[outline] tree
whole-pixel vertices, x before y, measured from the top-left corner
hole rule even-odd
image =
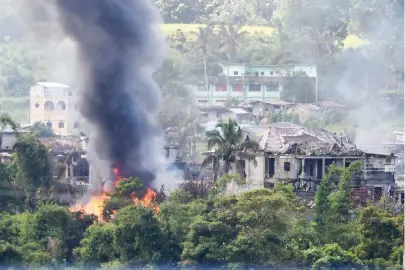
[[[42,122],[35,122],[30,129],[31,129],[31,132],[37,133],[40,138],[45,138],[54,137],[55,135],[53,131],[50,127],[46,125]]]
[[[145,265],[149,263],[155,264],[165,262],[171,256],[167,253],[166,236],[161,229],[158,221],[152,209],[144,207],[140,205],[136,206],[130,205],[120,210],[113,222],[116,226],[114,232],[115,244],[117,252],[119,255],[120,261],[129,263],[131,265]]]
[[[209,53],[215,48],[215,44],[214,39],[215,38],[214,31],[214,27],[216,27],[212,24],[206,25],[208,26],[198,28],[198,32],[191,32],[196,36],[196,40],[194,42],[195,45],[193,50],[196,52],[196,55],[201,55],[203,59],[204,67],[204,74],[207,93],[208,96],[209,92],[209,87],[207,71],[207,58]]]
[[[220,48],[224,49],[228,56],[228,58],[229,62],[234,61],[237,55],[238,49],[242,48],[241,47],[241,43],[245,37],[247,33],[246,31],[242,30],[242,26],[240,25],[235,25],[231,23],[227,23],[229,24],[223,24],[219,25],[219,28],[218,35],[220,39]]]
[[[42,188],[42,191],[48,192],[52,182],[51,171],[50,165],[48,161],[47,150],[45,146],[40,141],[37,135],[29,133],[19,137],[13,148],[15,155],[12,164],[16,171],[15,171],[13,176],[16,183],[22,186],[27,193],[27,205],[32,208],[36,206],[32,200],[36,192]]]
[[[249,139],[244,140],[241,129],[235,120],[229,119],[229,121],[224,123],[219,123],[216,125],[216,129],[205,132],[208,140],[208,149],[214,149],[215,152],[209,156],[205,158],[201,166],[206,168],[209,164],[213,164],[214,174],[215,180],[218,173],[220,162],[223,162],[224,168],[224,173],[228,173],[234,164],[237,171],[243,179],[245,176],[242,170],[242,160],[246,160],[255,162],[255,153],[259,148],[258,142],[247,140]]]

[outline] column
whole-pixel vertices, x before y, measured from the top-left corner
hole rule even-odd
[[[302,171],[301,172],[301,176],[304,177],[305,175],[305,160],[306,159],[302,158],[301,163]]]
[[[322,178],[325,174],[325,158],[323,158],[322,161]]]

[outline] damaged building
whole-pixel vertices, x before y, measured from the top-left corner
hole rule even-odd
[[[395,185],[395,178],[396,156],[392,154],[379,154],[367,153],[356,148],[354,144],[342,135],[337,135],[321,129],[312,129],[290,123],[274,123],[265,128],[244,129],[245,135],[251,139],[258,141],[261,149],[256,156],[256,166],[251,162],[246,162],[245,168],[246,183],[254,188],[261,187],[272,187],[275,182],[292,183],[297,192],[315,192],[327,170],[333,164],[339,167],[347,168],[352,162],[362,161],[362,172],[356,180],[352,182],[353,190],[361,191],[369,199],[378,200],[382,195],[394,193]]]

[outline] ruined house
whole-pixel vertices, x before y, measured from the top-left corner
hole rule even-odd
[[[252,130],[248,128],[244,128],[245,135],[259,142],[261,150],[256,157],[257,167],[251,162],[246,162],[245,171],[247,183],[253,187],[272,186],[276,182],[293,183],[296,191],[315,192],[329,166],[334,163],[339,167],[348,167],[352,162],[361,161],[363,165],[362,171],[357,180],[352,183],[352,188],[363,190],[368,198],[377,199],[386,194],[392,194],[395,187],[395,176],[396,156],[392,154],[379,154],[367,153],[356,148],[356,146],[345,137],[336,135],[325,130],[310,129],[302,126],[290,123],[274,123],[265,128]]]

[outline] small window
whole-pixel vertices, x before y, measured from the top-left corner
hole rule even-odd
[[[68,96],[72,96],[73,94],[73,92],[72,91],[68,91]]]
[[[264,72],[261,72],[261,75],[264,75]]]
[[[234,71],[234,75],[238,75],[238,71]]]
[[[76,121],[74,124],[74,128],[78,128],[79,127],[79,123]]]
[[[35,108],[38,108],[40,106],[37,102],[35,105]]]
[[[64,128],[64,122],[62,121],[60,121],[58,125],[59,128]]]
[[[258,76],[259,75],[258,72],[254,72],[254,76]]]
[[[274,72],[272,71],[270,71],[270,75],[274,75]]]
[[[52,128],[52,122],[48,121],[46,124],[46,125],[48,128]]]
[[[290,162],[284,162],[284,171],[290,171]]]
[[[246,71],[248,72],[245,72],[246,77],[247,76],[250,75],[250,72]]]

